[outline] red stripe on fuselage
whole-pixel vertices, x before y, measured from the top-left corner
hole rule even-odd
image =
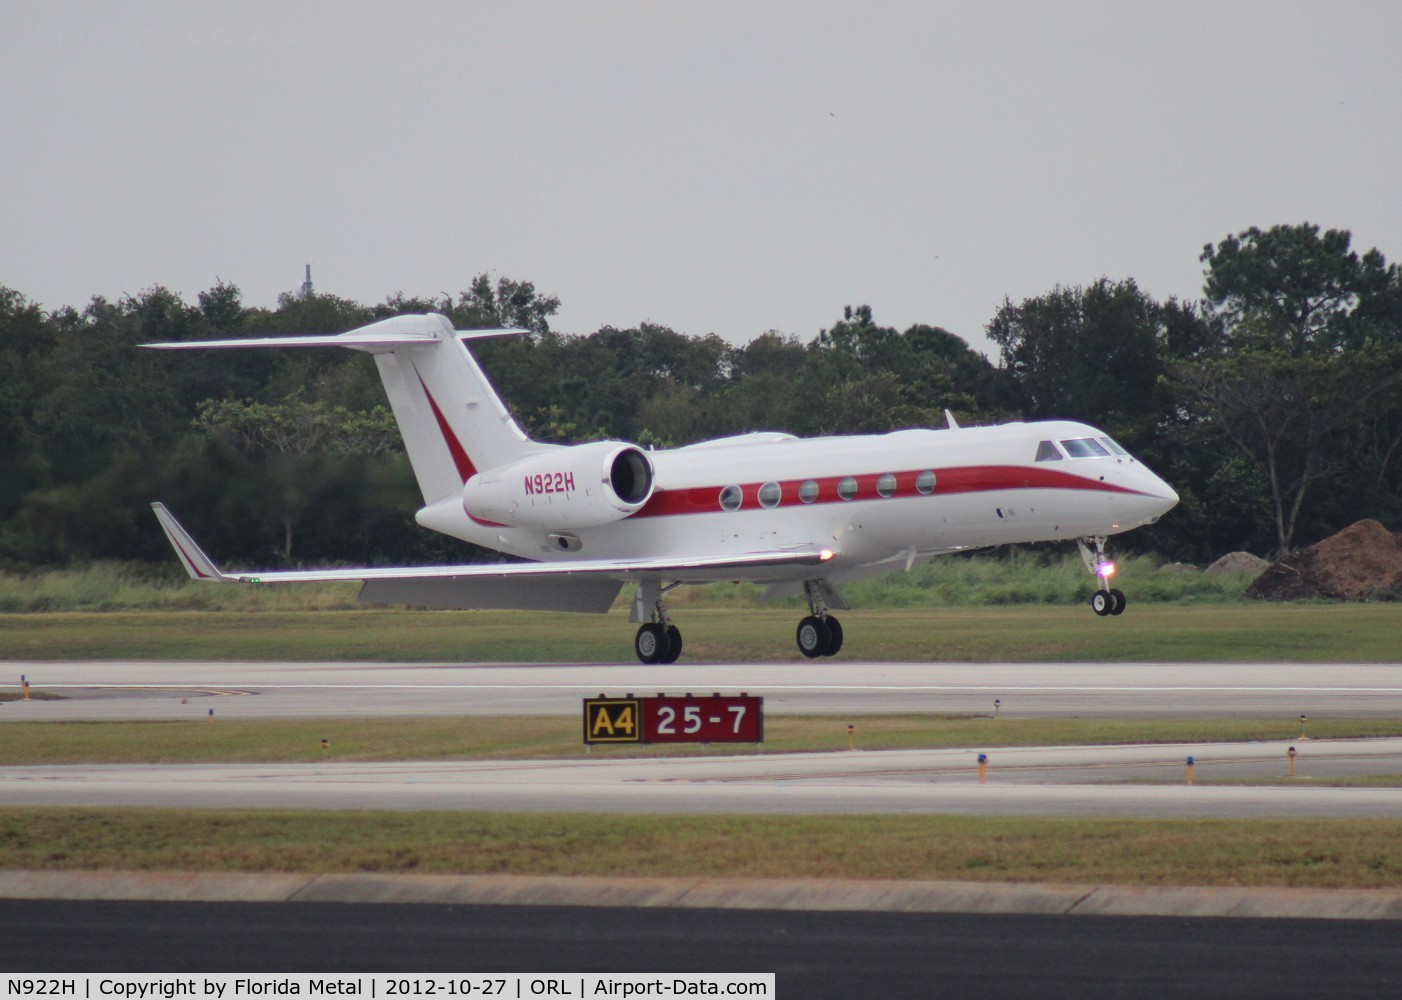
[[[473,476],[477,471],[422,378],[415,367],[415,373],[419,380],[437,422],[441,433],[463,483]]]
[[[780,502],[773,508],[762,508],[757,498],[761,483],[738,484],[744,494],[740,510],[780,509],[838,503],[1024,489],[1054,489],[1138,495],[1145,495],[1140,491],[1055,470],[1023,466],[978,466],[935,470],[936,482],[932,494],[921,494],[916,488],[916,478],[924,469],[893,473],[897,484],[891,497],[882,497],[875,488],[883,473],[813,478],[818,486],[817,498],[807,505],[799,499],[799,486],[808,480],[786,480],[777,482],[781,489]],[[707,513],[725,513],[719,505],[720,485],[666,490],[659,489],[633,517],[667,516]],[[857,491],[850,501],[844,501],[837,494],[838,483],[847,477],[856,480]]]

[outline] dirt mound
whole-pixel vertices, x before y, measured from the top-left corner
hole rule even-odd
[[[1224,574],[1242,572],[1253,572],[1258,574],[1264,571],[1270,564],[1266,560],[1247,552],[1241,551],[1235,551],[1225,555],[1206,567],[1205,572],[1211,574]]]
[[[1309,598],[1321,598],[1354,601],[1380,598],[1395,599],[1402,595],[1402,539],[1375,520],[1362,520],[1302,551],[1271,564],[1244,593],[1244,598],[1281,601]]]

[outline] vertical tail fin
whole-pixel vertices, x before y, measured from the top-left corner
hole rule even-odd
[[[480,470],[501,466],[550,446],[531,441],[515,421],[465,344],[467,339],[525,331],[454,331],[446,317],[435,314],[418,318],[439,324],[431,341],[410,343],[395,349],[375,351],[375,359],[426,504],[460,490],[467,479]]]
[[[289,337],[150,344],[144,346],[165,349],[338,346],[369,352],[373,354],[426,505],[460,491],[467,479],[480,470],[498,467],[552,446],[531,441],[519,427],[466,346],[466,339],[526,333],[522,330],[455,331],[447,318],[437,313],[394,317],[339,335]]]

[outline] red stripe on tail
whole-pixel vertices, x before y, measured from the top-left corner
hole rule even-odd
[[[415,367],[415,373],[419,380],[453,460],[463,483],[467,482],[477,471],[458,438],[451,427],[422,378]]]

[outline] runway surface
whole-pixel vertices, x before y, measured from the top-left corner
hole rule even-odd
[[[779,996],[817,999],[861,997],[1056,998],[1354,997],[1395,995],[1402,972],[1395,925],[1390,921],[1125,918],[963,914],[837,913],[481,906],[10,901],[0,908],[0,965],[10,971],[122,972],[525,971],[536,973],[624,970],[640,972],[773,971]]]
[[[1402,718],[1402,666],[1395,664],[1306,664],[874,663],[824,660],[787,664],[564,665],[413,664],[96,661],[7,663],[6,688],[17,689],[23,673],[33,688],[62,696],[63,700],[0,705],[0,722],[25,720],[186,719],[198,717],[287,718],[454,715],[578,715],[582,698],[599,694],[745,692],[765,696],[767,712],[797,714],[992,713],[995,698],[1010,717],[1175,718],[1333,716]]]

